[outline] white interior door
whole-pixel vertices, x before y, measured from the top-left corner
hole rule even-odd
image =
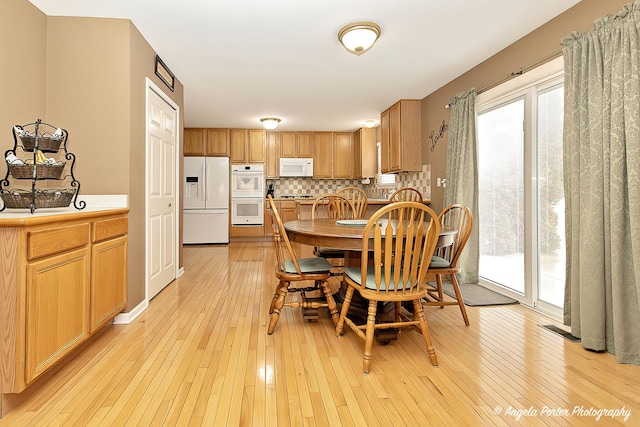
[[[177,110],[148,86],[147,103],[147,239],[146,243],[147,271],[147,300],[151,299],[167,285],[176,278],[176,243],[177,239],[176,220],[177,211],[176,196],[176,157],[178,141],[177,130]]]

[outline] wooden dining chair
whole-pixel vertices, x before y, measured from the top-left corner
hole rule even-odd
[[[312,208],[311,215],[312,219],[326,218],[337,219],[356,219],[356,211],[352,203],[346,197],[336,194],[326,194],[315,199]],[[314,255],[322,257],[333,261],[332,264],[337,267],[342,266],[343,262],[337,260],[344,260],[344,250],[326,247],[314,247]]]
[[[451,243],[437,248],[432,258],[426,280],[427,294],[422,304],[428,306],[439,306],[443,308],[447,305],[459,305],[465,325],[469,326],[469,322],[464,302],[456,275],[462,271],[458,262],[461,254],[470,236],[473,224],[472,212],[468,207],[460,204],[454,204],[445,208],[439,216],[440,227],[449,227],[457,231],[453,238]],[[443,276],[449,276],[456,296],[454,301],[445,299],[443,291]],[[435,287],[432,283],[435,278]]]
[[[368,203],[368,199],[365,191],[360,188],[356,187],[346,187],[339,190],[337,194],[342,196],[348,199],[353,205],[356,211],[356,215],[355,219],[361,219],[365,218]]]
[[[423,202],[422,194],[415,188],[406,187],[396,190],[390,197],[390,202],[410,201]]]
[[[408,326],[418,326],[426,344],[427,352],[432,364],[437,367],[437,358],[432,344],[428,327],[420,300],[425,296],[424,281],[439,234],[440,224],[434,211],[422,203],[414,202],[400,202],[387,205],[374,213],[363,230],[363,241],[361,266],[344,268],[344,282],[348,286],[336,330],[336,336],[342,335],[345,322],[365,342],[363,366],[363,372],[368,373],[371,364],[373,342],[376,329],[393,328]],[[369,301],[366,324],[357,324],[358,318],[349,315],[349,308],[356,289],[361,296]],[[393,302],[395,307],[395,321],[390,323],[376,323],[377,302]],[[404,318],[400,313],[400,306],[403,301],[411,301],[413,305],[413,318]],[[369,245],[373,244],[373,262],[369,263]],[[405,219],[415,217],[415,221]]]
[[[267,333],[272,334],[280,316],[281,310],[284,306],[300,308],[317,312],[319,307],[328,307],[335,326],[339,316],[336,304],[327,281],[330,276],[330,270],[334,267],[325,259],[320,257],[302,258],[298,259],[286,233],[281,219],[272,197],[267,196],[271,209],[274,245],[276,256],[276,275],[278,282],[269,310],[270,318]],[[300,301],[286,302],[288,293],[300,293]],[[313,280],[314,286],[307,286],[291,287],[291,282],[304,282]],[[324,295],[324,303],[322,298],[308,298],[307,293],[321,291]]]

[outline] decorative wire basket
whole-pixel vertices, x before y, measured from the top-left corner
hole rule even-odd
[[[35,208],[49,208],[68,207],[77,191],[74,189],[57,189],[55,190],[35,190]],[[20,209],[23,208],[31,208],[34,194],[30,191],[22,190],[0,190],[0,198],[2,198],[6,208]]]
[[[51,135],[44,134],[38,136],[38,147],[41,151],[46,152],[57,152],[63,140],[62,138],[56,138]],[[36,147],[35,146],[35,135],[21,135],[20,138],[23,144],[23,148],[27,151],[34,151]]]
[[[36,179],[59,179],[64,169],[66,162],[62,161],[58,161],[50,164],[36,164]],[[34,166],[33,164],[26,164],[8,163],[9,170],[12,176],[17,179],[32,179]]]

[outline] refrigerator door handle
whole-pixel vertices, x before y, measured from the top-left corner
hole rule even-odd
[[[207,203],[209,199],[209,185],[206,184],[208,184],[207,179],[209,172],[209,168],[208,164],[205,159],[202,166],[203,170],[203,174],[205,185],[204,197],[205,201],[205,206],[207,206]]]

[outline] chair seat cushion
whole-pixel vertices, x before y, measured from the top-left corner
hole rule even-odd
[[[433,256],[430,263],[430,268],[446,268],[450,267],[450,262],[443,258],[437,256]]]
[[[297,259],[302,273],[317,273],[328,272],[334,267],[326,259],[317,257],[310,258],[305,258]],[[292,260],[286,260],[284,266],[287,273],[297,274],[297,272],[294,264]]]
[[[362,285],[361,267],[346,267],[344,270],[344,274],[346,275],[355,282]],[[376,290],[375,278],[375,274],[374,267],[370,266],[367,270],[367,275],[365,287],[368,289]],[[393,280],[393,271],[391,275],[392,282],[390,284],[386,284],[384,280],[384,268],[381,273],[382,277],[381,278],[380,290],[391,290],[396,289]],[[407,283],[404,287],[408,288],[409,286]]]
[[[327,258],[344,258],[344,250],[337,249],[326,247],[318,247],[316,248],[316,252],[320,257]]]

